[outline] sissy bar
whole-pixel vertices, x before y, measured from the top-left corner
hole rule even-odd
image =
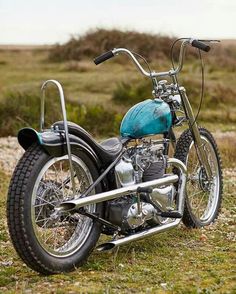
[[[72,160],[72,156],[70,143],[68,127],[66,109],[64,95],[63,89],[61,85],[58,81],[54,80],[48,80],[43,83],[43,84],[41,88],[42,93],[41,100],[41,105],[40,126],[40,131],[42,132],[44,131],[45,117],[45,99],[46,95],[45,94],[48,84],[54,84],[57,88],[59,92],[61,107],[63,119],[64,128],[64,132],[66,141],[67,150],[69,163],[70,173],[72,185],[73,195],[76,193],[74,175],[75,175]]]

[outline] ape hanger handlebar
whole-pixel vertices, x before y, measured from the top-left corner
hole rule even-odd
[[[185,39],[183,39],[180,50],[179,56],[179,60],[178,65],[176,69],[172,69],[168,71],[164,72],[148,72],[144,70],[144,69],[138,61],[137,59],[131,51],[125,48],[115,48],[99,56],[94,59],[94,63],[97,65],[121,53],[123,53],[129,56],[132,60],[138,69],[143,75],[151,78],[169,76],[173,76],[179,73],[181,70],[183,66],[183,62],[185,53],[185,49],[187,45],[190,45],[206,52],[209,52],[211,48],[210,46],[206,44],[201,40],[200,40],[189,38]],[[215,42],[218,40],[203,40],[206,42]]]

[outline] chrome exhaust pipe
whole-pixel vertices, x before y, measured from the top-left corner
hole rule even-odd
[[[99,245],[96,249],[99,251],[103,251],[110,250],[118,246],[126,244],[130,242],[139,240],[157,233],[163,232],[171,228],[175,227],[180,223],[181,219],[175,219],[174,221],[158,226],[151,228],[145,230],[122,238]],[[180,183],[178,191],[179,196],[178,199],[178,211],[182,216],[184,211],[185,189],[186,185],[187,173],[186,167],[180,160],[174,158],[170,159],[169,159],[168,163],[174,166],[179,169],[181,174],[179,179]]]
[[[57,208],[57,210],[61,212],[65,212],[73,210],[87,205],[101,202],[110,200],[131,194],[132,193],[136,192],[139,187],[142,188],[146,188],[150,187],[155,188],[162,185],[166,185],[174,183],[178,181],[179,179],[178,175],[173,174],[163,178],[158,179],[129,186],[97,194],[85,197],[86,198],[79,198],[80,196],[75,194],[75,198],[78,197],[78,199],[76,199],[69,201],[62,202]]]
[[[105,251],[110,250],[118,246],[123,245],[129,243],[133,241],[136,241],[155,234],[158,233],[163,232],[178,225],[180,223],[181,219],[176,219],[176,220],[166,224],[148,229],[145,230],[116,240],[105,243],[102,244],[96,247],[96,250],[101,251]]]

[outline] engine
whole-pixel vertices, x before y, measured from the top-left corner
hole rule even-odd
[[[163,211],[169,211],[173,209],[175,190],[173,184],[153,189],[151,193],[132,194],[109,202],[109,212],[108,219],[113,223],[119,225],[124,232],[135,229],[141,226],[161,224],[167,220],[157,214]],[[146,142],[144,141],[142,145],[135,146],[129,148],[123,157],[115,167],[115,174],[117,187],[124,187],[143,182],[145,182],[164,177],[167,166],[167,160],[163,153],[163,144],[157,143],[156,144],[152,141]]]

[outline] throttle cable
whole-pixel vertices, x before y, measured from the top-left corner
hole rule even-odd
[[[201,88],[200,101],[198,107],[197,113],[195,116],[193,123],[190,125],[190,129],[192,129],[192,127],[197,120],[201,110],[204,94],[205,81],[204,70],[204,64],[202,56],[200,49],[196,49],[198,50],[199,58],[201,62]],[[174,62],[174,58],[173,51],[175,50],[173,50],[175,46],[178,41],[188,39],[186,38],[179,38],[172,43],[170,51],[171,59],[172,66],[175,71],[176,68]],[[175,76],[176,78],[177,85],[178,91],[182,99],[182,97],[181,92],[179,88],[179,84],[177,76]],[[183,106],[185,109],[184,105]]]

